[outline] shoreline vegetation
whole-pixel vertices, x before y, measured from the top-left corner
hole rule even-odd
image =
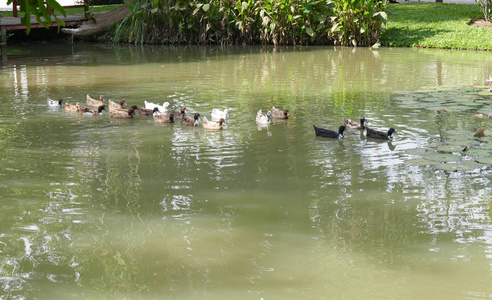
[[[299,0],[229,1],[205,1],[163,0],[154,0],[153,2],[137,1],[131,6],[132,14],[110,30],[91,38],[100,42],[144,44],[208,44],[231,45],[259,44],[270,45],[324,45],[406,47],[433,48],[465,50],[492,50],[492,23],[483,20],[484,16],[478,4],[463,4],[419,2],[388,4],[388,1],[372,0],[303,1]],[[115,9],[121,5],[108,5],[104,6],[91,7],[92,12]],[[67,13],[81,13],[82,9],[67,9]],[[2,12],[2,16],[8,16],[8,12]]]

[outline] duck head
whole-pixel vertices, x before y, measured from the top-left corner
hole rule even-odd
[[[105,106],[106,105],[102,105],[98,107],[98,111],[99,115],[102,111],[106,111]]]
[[[339,138],[343,138],[344,136],[344,132],[348,133],[348,131],[344,125],[343,125],[339,127],[339,132],[338,130],[339,136]]]
[[[388,131],[388,138],[391,139],[392,139],[392,134],[398,135],[395,129],[394,128],[390,128]]]
[[[153,114],[158,113],[160,112],[158,108],[159,107],[154,107],[153,112]]]
[[[99,100],[102,102],[106,101],[105,100],[104,96],[102,95],[100,95]]]

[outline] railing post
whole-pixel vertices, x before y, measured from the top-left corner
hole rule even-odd
[[[17,17],[18,16],[17,13],[17,0],[14,0],[13,3],[13,17]]]
[[[89,0],[84,0],[84,13],[83,17],[86,18],[87,18],[87,13],[89,6]]]

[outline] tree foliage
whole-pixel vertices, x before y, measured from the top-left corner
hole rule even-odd
[[[55,0],[18,0],[18,4],[20,5],[20,11],[26,15],[21,20],[22,25],[26,26],[26,32],[29,34],[31,27],[31,16],[34,16],[37,22],[47,28],[48,28],[48,25],[53,25],[53,19],[56,21],[59,27],[65,25],[65,23],[57,17],[55,13],[57,12],[65,17],[66,17],[66,13],[63,7]],[[13,0],[8,0],[6,5],[11,5],[13,2]]]

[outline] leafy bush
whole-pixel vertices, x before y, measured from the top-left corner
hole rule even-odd
[[[482,12],[485,20],[490,22],[491,21],[492,7],[492,0],[475,0],[475,2],[479,5]]]
[[[140,0],[133,3],[131,7],[133,14],[122,21],[115,31],[114,41],[134,43],[147,43],[256,44],[292,45],[303,44],[323,44],[338,43],[344,45],[362,46],[369,45],[376,40],[386,16],[384,12],[386,0],[319,0],[315,1],[297,0],[247,0],[243,1],[225,0],[219,1],[211,0],[207,1],[199,0],[186,1],[180,0]]]

